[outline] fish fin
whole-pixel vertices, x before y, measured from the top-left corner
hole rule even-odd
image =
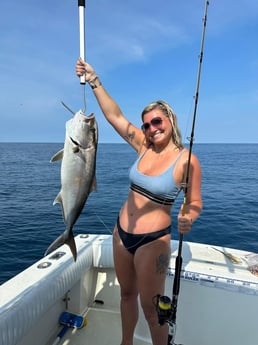
[[[53,156],[52,157],[50,161],[51,162],[55,162],[59,160],[62,160],[63,158],[64,149],[62,149],[59,151]]]
[[[64,213],[63,201],[61,191],[60,191],[56,197],[53,203],[53,205],[57,204],[58,202],[61,206],[62,214],[63,216],[64,222],[66,225],[65,211]]]
[[[69,231],[69,235],[67,237],[67,231],[66,231],[58,237],[48,248],[44,255],[46,256],[47,255],[53,251],[58,247],[64,244],[67,244],[69,247],[72,253],[75,262],[77,258],[77,251],[75,242],[74,237],[72,231]]]
[[[58,203],[60,203],[62,206],[62,197],[61,192],[59,192],[54,201],[53,204],[54,205]]]
[[[94,175],[94,176],[91,187],[90,191],[97,191],[97,184],[96,175]]]

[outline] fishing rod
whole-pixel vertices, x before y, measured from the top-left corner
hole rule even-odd
[[[173,286],[173,290],[172,301],[168,296],[164,296],[156,295],[156,307],[158,315],[159,324],[163,325],[168,322],[169,326],[168,345],[175,345],[176,323],[176,319],[178,299],[180,287],[180,280],[182,264],[183,260],[182,255],[183,235],[184,234],[180,233],[178,248],[178,253],[176,258],[175,267],[175,272]],[[191,134],[189,138],[189,150],[186,173],[185,181],[182,186],[184,192],[184,196],[182,210],[182,215],[186,214],[188,186],[190,173],[190,171],[192,150],[194,138],[194,134],[199,94],[200,81],[204,47],[204,42],[206,29],[207,17],[209,2],[210,1],[206,0],[203,21],[203,28],[202,33],[201,46],[199,58],[199,64],[198,68],[194,110],[193,117]]]

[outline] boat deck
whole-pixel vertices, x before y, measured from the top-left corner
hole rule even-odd
[[[89,308],[89,309],[86,315],[87,323],[83,328],[78,329],[74,328],[70,328],[65,334],[58,344],[63,345],[82,345],[92,344],[112,345],[110,344],[119,345],[121,342],[121,326],[120,313],[117,311],[112,311],[107,309],[95,308]],[[150,345],[150,343],[143,340],[135,338],[134,341],[134,345]],[[52,341],[46,345],[52,345],[54,342],[54,338]]]
[[[64,245],[57,252],[45,257],[0,287],[0,345],[41,345],[117,345],[121,344],[120,290],[114,267],[112,251],[112,237],[108,235],[93,235],[77,235],[76,240],[78,255],[76,265],[71,256],[70,249]],[[258,315],[258,255],[230,248],[214,247],[204,244],[184,242],[182,254],[183,260],[180,283],[180,293],[177,314],[176,344],[193,345],[224,345],[228,344],[241,345],[258,345],[257,325]],[[64,329],[58,322],[64,310],[76,315],[86,316],[87,325],[80,329],[68,329],[59,342],[56,335]],[[150,345],[151,341],[148,327],[141,309],[139,307],[139,321],[136,327],[134,345]],[[165,285],[165,295],[172,296],[178,242],[171,241],[172,253]]]

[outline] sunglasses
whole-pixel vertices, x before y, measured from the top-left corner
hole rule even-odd
[[[157,117],[153,118],[150,122],[150,123],[147,122],[142,124],[141,129],[144,131],[148,130],[152,124],[153,127],[159,127],[162,123],[163,120],[159,117]]]

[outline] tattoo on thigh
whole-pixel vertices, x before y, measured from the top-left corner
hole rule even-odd
[[[169,256],[166,254],[160,254],[158,258],[156,260],[156,272],[160,274],[166,274],[169,263]]]

